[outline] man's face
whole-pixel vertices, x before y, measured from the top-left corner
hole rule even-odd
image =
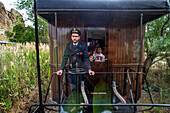
[[[73,43],[77,43],[80,39],[80,36],[78,34],[74,33],[71,35],[71,38],[73,42]]]

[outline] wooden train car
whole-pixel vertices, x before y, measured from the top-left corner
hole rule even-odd
[[[144,60],[144,46],[145,28],[145,24],[166,14],[169,13],[169,6],[167,0],[47,0],[37,0],[37,10],[39,15],[43,18],[48,21],[49,25],[50,49],[50,71],[51,73],[55,72],[59,70],[62,59],[66,45],[70,40],[70,30],[75,27],[79,29],[82,33],[81,40],[86,42],[88,46],[92,41],[98,40],[98,43],[102,46],[104,54],[106,58],[105,62],[95,62],[91,63],[92,69],[96,72],[123,72],[130,71],[143,72]],[[116,83],[118,87],[118,92],[122,95],[126,94],[129,98],[130,96],[129,88],[125,86],[130,84],[126,81],[126,77],[124,73],[114,73],[109,80],[113,79]],[[130,73],[130,76],[133,83],[130,87],[132,88],[133,97],[138,100],[141,96],[142,78],[142,74],[138,75],[135,73]],[[54,76],[52,80],[51,89],[51,97],[56,101],[59,97],[58,80],[58,76]],[[102,84],[107,83],[108,77],[110,74],[97,74],[93,77],[89,76],[89,78],[96,87],[103,79]],[[90,83],[87,82],[87,86],[89,90],[94,91],[94,88],[90,89]],[[134,94],[138,88],[137,96]],[[137,75],[138,77],[136,81]]]

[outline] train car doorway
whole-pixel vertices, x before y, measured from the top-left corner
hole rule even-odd
[[[107,49],[106,44],[107,46],[106,41],[107,43],[106,39],[107,35],[106,37],[106,28],[102,27],[87,27],[86,30],[86,36],[85,36],[88,47],[88,51],[92,54],[95,54],[97,49],[97,47],[101,47],[102,51],[102,55],[103,53],[106,57],[106,47]]]
[[[91,55],[95,56],[96,53],[97,55],[97,51],[98,47],[101,47],[102,51],[102,54],[105,56],[104,61],[102,58],[101,61],[97,61],[98,59],[94,57],[94,60],[91,64],[92,70],[94,70],[96,72],[107,72],[108,63],[107,58],[108,54],[107,50],[108,46],[107,48],[108,43],[107,39],[108,39],[107,32],[107,28],[103,27],[85,27],[85,42],[87,42],[88,50],[90,53],[90,57]],[[88,87],[88,91],[87,95],[90,97],[93,97],[93,100],[96,96],[94,95],[101,95],[102,97],[107,95],[108,97],[108,87],[105,85],[108,85],[103,83],[109,83],[109,81],[107,81],[108,76],[106,74],[96,73],[95,76],[88,76],[88,80],[89,79],[86,83],[87,89]],[[102,87],[101,84],[104,84]]]

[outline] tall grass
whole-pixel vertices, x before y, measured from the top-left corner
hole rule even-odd
[[[22,101],[23,97],[29,96],[29,92],[35,88],[37,84],[37,76],[36,59],[36,55],[35,44],[31,43],[33,44],[26,43],[25,45],[20,44],[12,45],[0,45],[0,94],[0,112],[7,111],[7,112],[11,110],[12,106],[19,101]],[[40,58],[41,76],[42,80],[48,81],[46,80],[49,79],[50,74],[49,65],[49,60],[50,54],[48,45],[41,45],[39,46],[40,50]]]

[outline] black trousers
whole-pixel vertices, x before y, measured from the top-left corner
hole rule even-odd
[[[77,78],[75,77],[81,77],[79,79],[80,81],[78,82],[84,81],[84,83],[87,79],[88,75],[86,74],[74,75],[76,74],[69,74],[70,84],[71,88],[71,92],[75,91],[76,89]]]

